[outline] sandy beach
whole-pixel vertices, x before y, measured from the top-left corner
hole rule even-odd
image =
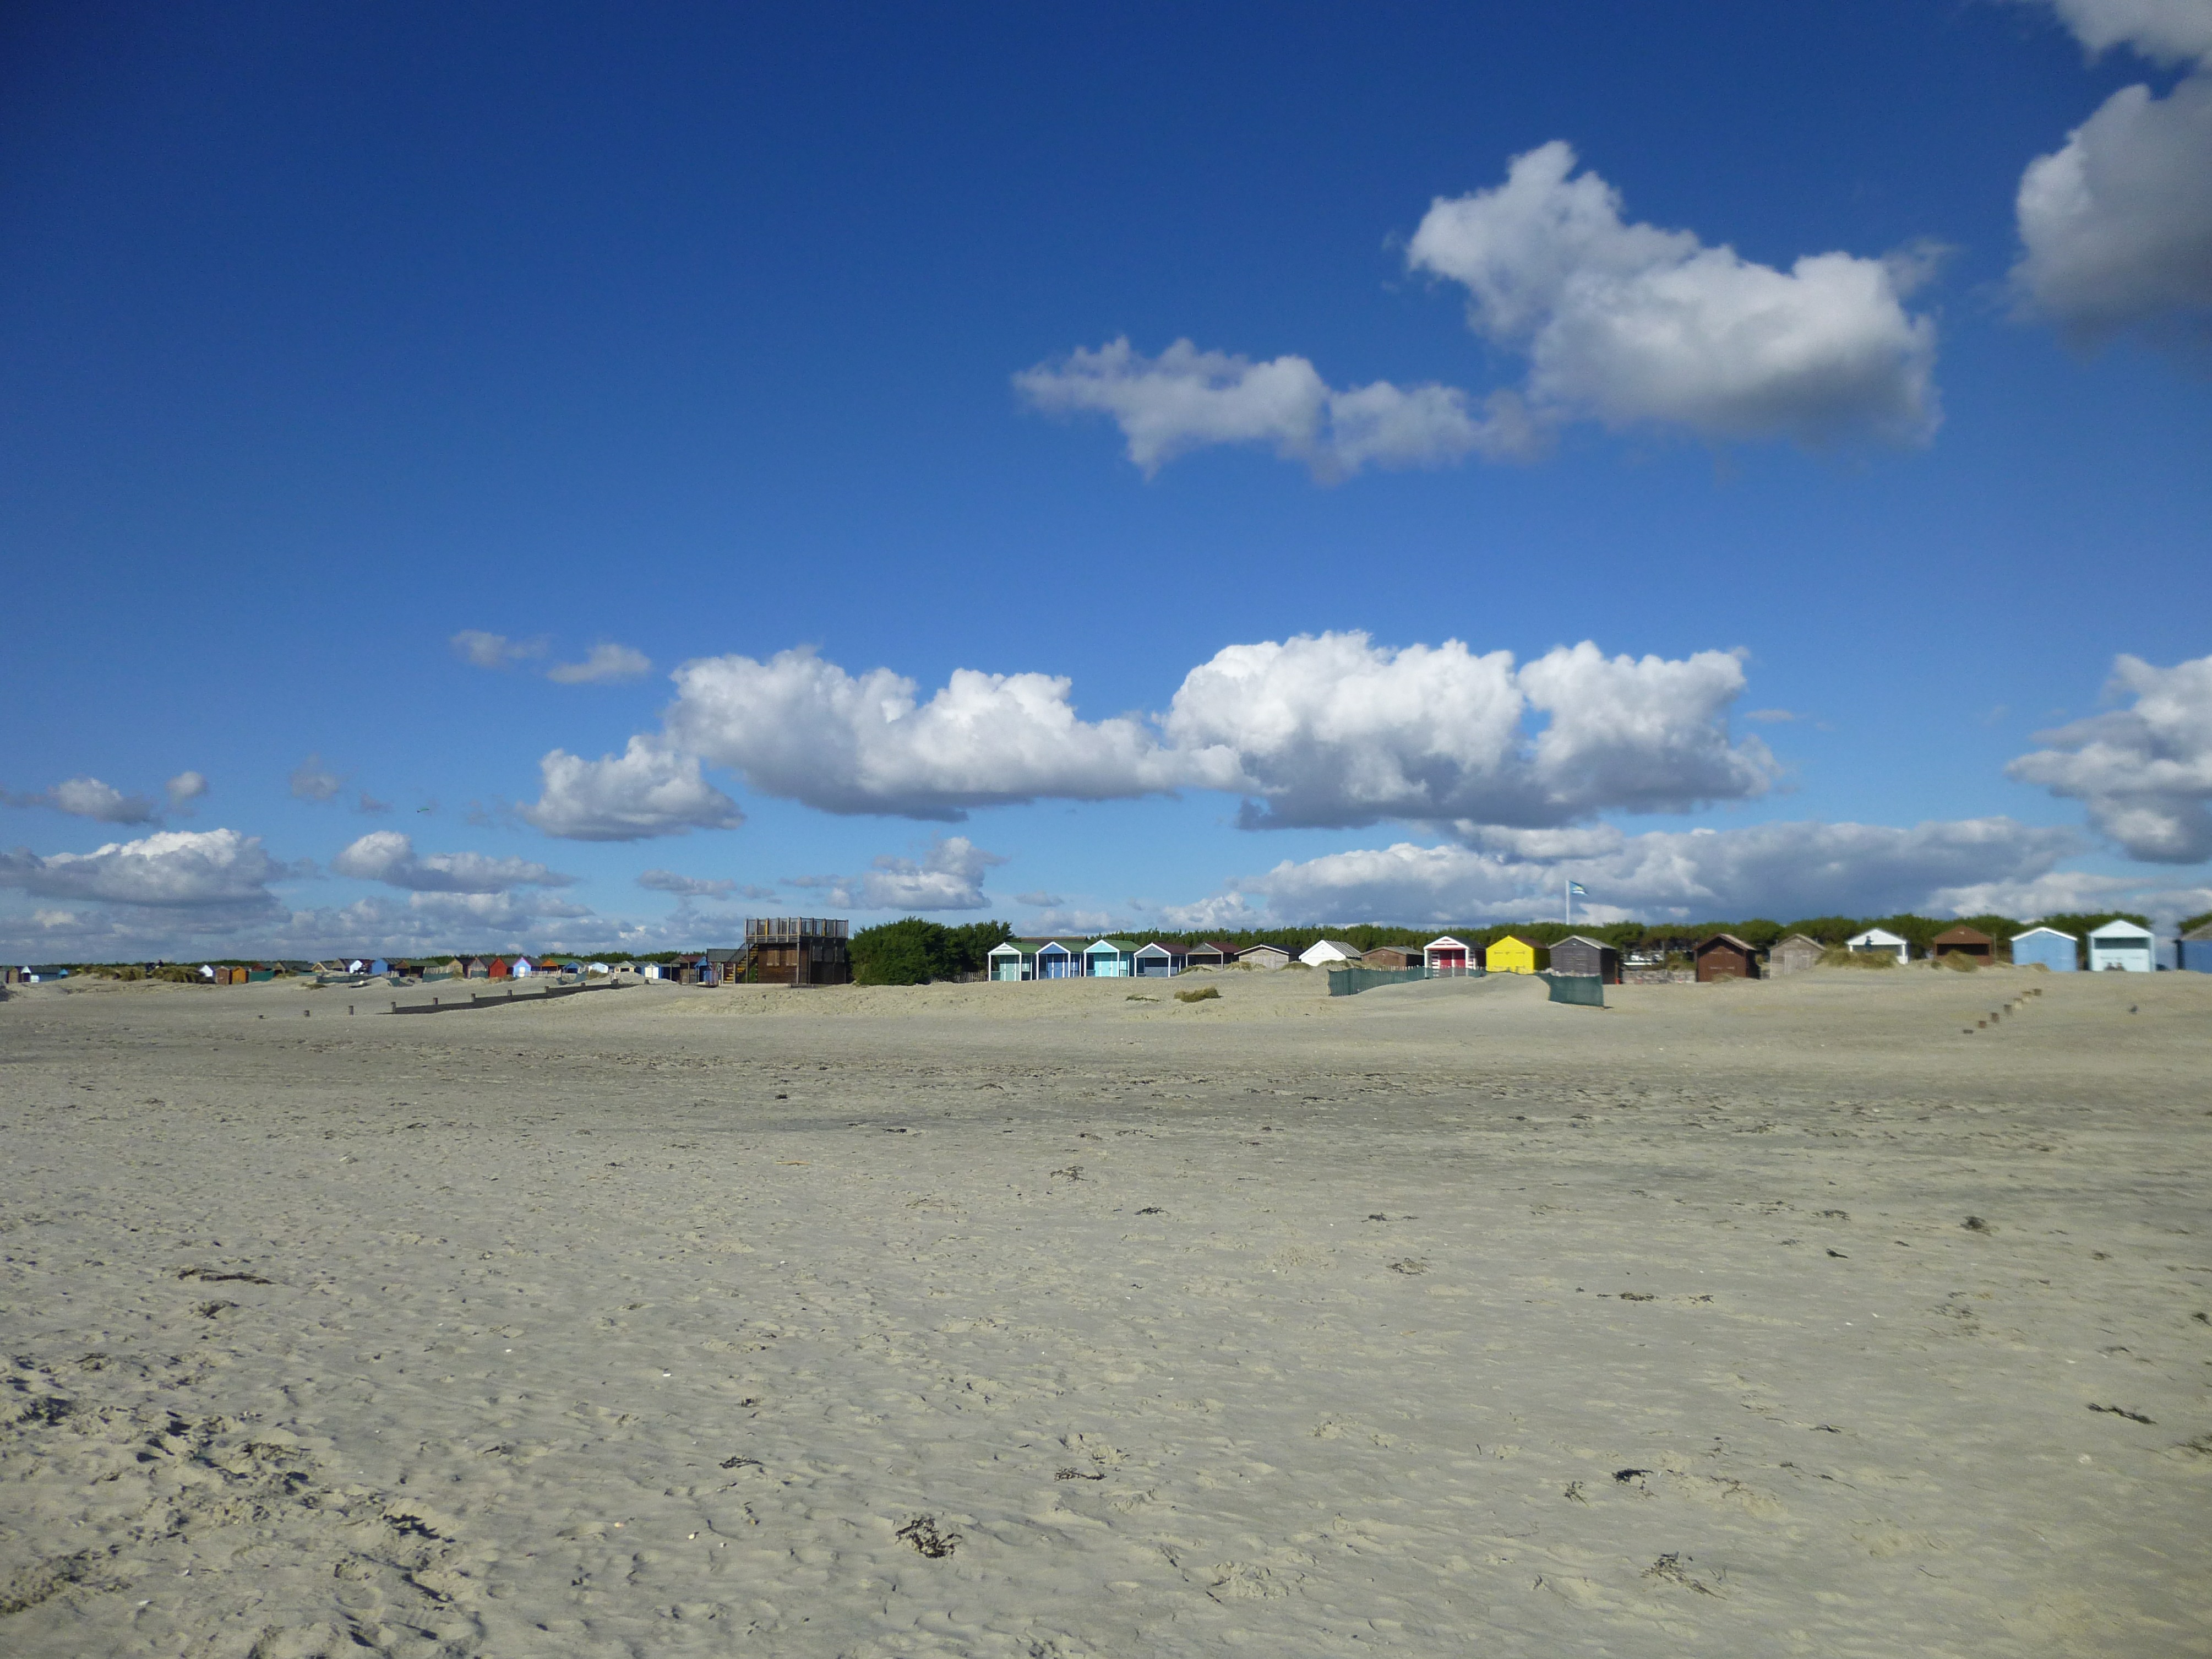
[[[1127,981],[809,991],[635,988],[495,1012],[394,1019],[374,993],[291,988],[35,987],[0,1005],[0,1292],[9,1366],[0,1429],[0,1648],[12,1655],[781,1655],[833,1656],[1438,1654],[2009,1656],[2212,1654],[2211,978],[1911,970],[1721,986],[1616,988],[1605,1012],[1551,1006],[1530,981],[1437,981],[1330,1000],[1318,974],[1219,975],[1220,1000],[1193,1006]]]

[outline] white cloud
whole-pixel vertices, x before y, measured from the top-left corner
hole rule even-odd
[[[160,817],[153,803],[143,796],[129,795],[90,775],[79,775],[30,794],[16,794],[0,790],[0,804],[21,807],[42,807],[104,823],[129,825],[153,823]]]
[[[2168,63],[2212,60],[2212,6],[2203,0],[2049,0],[2051,8],[2093,56],[2121,44],[2154,61]]]
[[[703,780],[697,756],[677,753],[642,736],[633,736],[623,754],[604,756],[594,763],[556,748],[540,760],[543,788],[538,803],[520,808],[520,816],[546,834],[568,839],[621,842],[682,834],[696,828],[731,829],[744,822],[734,801]]]
[[[168,909],[199,909],[249,920],[276,913],[278,906],[267,884],[295,873],[269,856],[258,838],[221,829],[204,832],[161,831],[129,842],[109,843],[89,854],[39,855],[25,850],[0,854],[0,887],[15,887],[35,896]]]
[[[785,886],[820,893],[831,905],[866,911],[937,912],[983,908],[989,903],[981,887],[988,870],[1009,861],[1006,857],[979,848],[963,836],[936,838],[920,861],[889,855],[877,857],[871,870],[856,876],[815,876],[786,878]]]
[[[1711,439],[1790,438],[1814,447],[1863,435],[1899,443],[1925,441],[1939,421],[1932,372],[1936,332],[1929,319],[1909,315],[1901,302],[1927,267],[1923,256],[1882,260],[1832,252],[1798,258],[1788,272],[1742,258],[1729,246],[1705,246],[1693,233],[1624,222],[1619,193],[1594,173],[1574,176],[1574,149],[1557,140],[1513,159],[1502,186],[1434,202],[1408,246],[1408,264],[1466,286],[1470,326],[1492,343],[1528,356],[1528,404],[1540,419],[1595,418],[1610,426],[1678,425]]]
[[[2008,775],[2086,803],[2093,824],[2138,860],[2191,864],[2212,854],[2212,656],[2161,669],[2128,654],[2117,658],[2110,690],[2135,696],[2134,705],[2037,734],[2037,741],[2049,746],[2011,762]]]
[[[1041,890],[1015,895],[1013,902],[1023,906],[1041,908],[1054,908],[1066,902],[1062,896]]]
[[[1923,823],[1911,830],[1852,823],[1777,823],[1735,830],[1654,832],[1623,839],[1613,851],[1590,858],[1536,860],[1450,845],[1398,844],[1291,862],[1235,884],[1239,892],[1261,896],[1273,915],[1286,923],[1335,915],[1421,925],[1522,919],[1555,913],[1564,877],[1580,881],[1590,890],[1577,910],[1597,919],[1632,915],[1687,921],[1765,915],[1779,920],[1819,914],[1875,915],[1920,907],[1972,911],[1958,901],[1980,884],[2033,883],[2082,846],[2074,832],[1995,818]]]
[[[636,885],[647,890],[668,892],[686,899],[726,896],[738,886],[734,880],[691,878],[663,869],[649,869],[635,878]]]
[[[1267,918],[1241,893],[1233,891],[1185,905],[1160,907],[1157,912],[1163,930],[1176,933],[1214,930],[1234,932],[1264,925]]]
[[[209,791],[209,782],[204,775],[195,770],[185,770],[169,779],[164,787],[171,809],[176,811],[187,811],[191,803],[204,796]]]
[[[1495,459],[1526,455],[1540,440],[1511,394],[1499,394],[1480,416],[1470,412],[1467,393],[1434,383],[1404,388],[1383,380],[1345,391],[1330,388],[1308,359],[1290,355],[1261,362],[1176,341],[1155,358],[1137,354],[1124,337],[1094,350],[1081,349],[1014,375],[1014,386],[1034,407],[1049,413],[1103,412],[1123,431],[1130,459],[1150,476],[1168,460],[1193,449],[1215,444],[1259,443],[1304,465],[1323,482],[1342,479],[1370,465],[1385,467],[1431,466],[1450,463],[1476,451]]]
[[[2057,152],[2034,159],[2021,177],[2015,207],[2023,252],[2011,277],[2024,313],[2047,318],[2086,343],[2136,326],[2170,333],[2185,327],[2201,338],[2212,318],[2212,70],[2185,77],[2162,100],[2140,83],[2115,92]],[[2197,9],[2212,17],[2212,5]]]
[[[856,677],[803,649],[760,662],[738,654],[692,661],[676,671],[678,698],[665,714],[668,737],[676,748],[741,774],[757,789],[831,812],[957,820],[969,808],[1050,797],[1079,799],[1122,799],[1207,781],[1234,781],[1234,768],[1226,757],[1168,752],[1142,722],[1123,717],[1089,724],[1076,718],[1067,678],[1034,673],[1004,675],[959,669],[927,703],[918,702],[915,682],[881,667]]]
[[[1607,808],[1667,811],[1762,794],[1772,779],[1772,757],[1755,738],[1731,743],[1724,714],[1744,684],[1741,660],[1728,653],[1704,652],[1685,659],[1607,658],[1590,642],[1556,648],[1516,670],[1510,652],[1475,654],[1459,641],[1392,650],[1352,631],[1226,648],[1185,678],[1162,725],[1182,750],[1233,756],[1246,787],[1265,805],[1246,815],[1248,826],[1348,826],[1390,817],[1538,827],[1564,823]],[[1531,712],[1550,718],[1532,739],[1523,727]]]
[[[856,676],[802,649],[762,662],[736,654],[684,664],[661,738],[634,738],[630,754],[663,768],[702,759],[740,773],[753,788],[832,812],[958,820],[971,808],[1050,798],[1098,801],[1199,787],[1245,795],[1247,827],[1359,825],[1386,817],[1554,828],[1606,810],[1665,811],[1757,796],[1770,787],[1776,764],[1758,738],[1731,739],[1725,718],[1745,679],[1735,654],[1708,651],[1682,659],[1607,657],[1592,643],[1559,647],[1517,668],[1510,652],[1477,655],[1459,641],[1390,649],[1355,631],[1226,647],[1188,675],[1158,722],[1126,715],[1090,723],[1077,717],[1067,678],[958,670],[925,702],[913,681],[882,667]],[[548,799],[525,814],[544,829],[559,821],[553,772],[585,764],[558,751],[548,759]]]
[[[542,637],[520,641],[501,635],[475,629],[465,629],[453,635],[449,642],[456,654],[477,667],[498,670],[520,661],[544,655],[548,642]]]
[[[573,684],[614,682],[641,678],[652,671],[651,659],[631,647],[611,642],[595,643],[583,662],[556,664],[547,671],[547,678],[557,683]]]
[[[416,854],[410,836],[387,830],[363,836],[342,850],[331,862],[333,873],[420,892],[490,894],[525,886],[556,887],[571,884],[574,878],[518,857],[495,858],[476,853]]]
[[[334,798],[344,787],[344,780],[323,768],[319,754],[311,754],[289,775],[290,793],[296,799],[320,803]]]

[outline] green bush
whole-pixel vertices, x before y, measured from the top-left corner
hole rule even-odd
[[[1010,926],[996,921],[950,927],[915,916],[860,931],[852,937],[849,948],[855,983],[866,985],[915,985],[983,970],[990,949],[1012,936]]]

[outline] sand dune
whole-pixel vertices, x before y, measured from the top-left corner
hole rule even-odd
[[[12,1655],[675,1654],[1089,1656],[1259,1654],[2169,1655],[2212,1652],[2212,1240],[2203,1175],[2212,1142],[2212,979],[1911,971],[1712,988],[1626,988],[1606,1012],[1553,1006],[1530,982],[1434,982],[1330,1000],[1317,974],[1219,975],[1220,1000],[1182,1006],[1152,983],[628,992],[437,1018],[377,1018],[362,994],[287,988],[35,988],[0,1006],[0,1291],[9,1367],[0,1419],[0,1649]]]

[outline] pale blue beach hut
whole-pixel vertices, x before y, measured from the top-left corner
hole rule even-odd
[[[1137,945],[1132,940],[1109,937],[1097,939],[1087,946],[1084,953],[1086,974],[1094,976],[1115,977],[1133,976],[1136,971]]]
[[[1042,943],[1037,949],[1036,977],[1042,979],[1057,979],[1084,976],[1084,957],[1080,951],[1057,939],[1049,939]]]
[[[2212,973],[2212,924],[2207,924],[2181,937],[2177,945],[2177,966],[2183,970]]]
[[[2015,966],[2040,966],[2052,972],[2074,972],[2078,968],[2079,942],[2075,936],[2044,926],[2037,926],[2014,936],[2011,941],[2012,959]]]

